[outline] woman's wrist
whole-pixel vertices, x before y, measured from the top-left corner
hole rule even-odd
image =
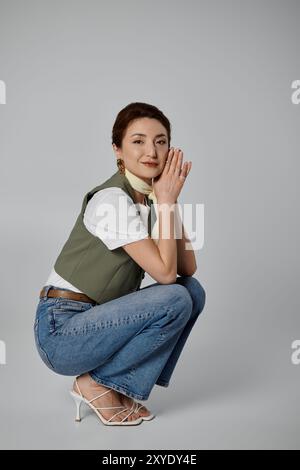
[[[176,201],[168,199],[165,199],[161,198],[163,199],[157,199],[157,203],[159,204],[163,204],[172,205],[176,203],[177,203],[177,199]]]

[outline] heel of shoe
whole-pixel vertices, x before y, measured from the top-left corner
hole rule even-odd
[[[76,414],[75,421],[80,422],[81,420],[81,415],[80,411],[81,411],[82,398],[78,395],[76,394],[72,391],[70,391],[70,394],[74,400],[76,407]]]

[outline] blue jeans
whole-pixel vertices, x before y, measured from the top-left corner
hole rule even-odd
[[[128,294],[99,305],[62,298],[46,297],[48,290],[55,286],[47,285],[45,296],[39,300],[34,323],[34,334],[37,349],[42,360],[52,371],[62,375],[75,376],[88,372],[95,381],[135,399],[147,400],[154,385],[167,386],[184,345],[195,322],[205,305],[206,292],[197,279],[192,276],[179,276],[174,284],[165,284],[155,283]]]

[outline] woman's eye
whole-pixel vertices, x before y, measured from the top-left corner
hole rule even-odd
[[[163,145],[166,143],[164,140],[162,140],[158,142],[162,143],[160,144]],[[134,143],[143,142],[141,140],[137,140],[132,143]]]

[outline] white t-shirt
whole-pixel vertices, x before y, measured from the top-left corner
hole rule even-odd
[[[101,190],[94,194],[87,204],[84,214],[83,219],[84,224],[88,231],[102,240],[109,250],[112,250],[129,243],[147,238],[148,236],[148,218],[150,207],[139,203],[135,204],[125,191],[118,187],[110,187]],[[70,289],[76,292],[83,292],[79,290],[56,273],[53,267],[45,285],[50,285]]]

